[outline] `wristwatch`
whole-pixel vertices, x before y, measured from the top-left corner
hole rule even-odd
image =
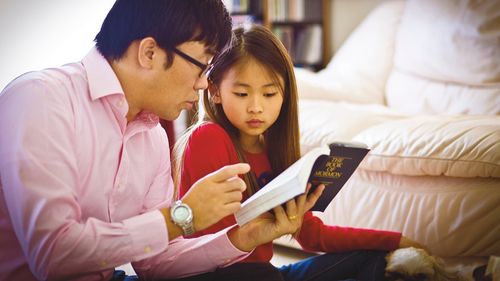
[[[193,213],[191,209],[188,205],[183,203],[180,199],[171,206],[170,213],[172,221],[178,226],[182,228],[184,236],[189,236],[194,234],[195,230],[193,224]]]

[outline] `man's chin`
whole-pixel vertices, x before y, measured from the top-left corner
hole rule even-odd
[[[160,117],[161,119],[169,121],[173,121],[177,119],[180,115],[182,111],[183,110],[178,110],[180,111],[167,113]]]

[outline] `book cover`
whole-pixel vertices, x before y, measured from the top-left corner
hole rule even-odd
[[[330,151],[330,155],[321,155],[316,159],[309,177],[308,182],[312,184],[311,192],[321,183],[325,185],[325,189],[321,196],[311,210],[314,211],[324,211],[329,204],[338,193],[350,177],[369,151],[365,146],[341,143],[333,143],[329,145]]]
[[[305,192],[307,183],[311,182],[313,186],[312,190],[322,183],[326,186],[325,190],[312,209],[316,211],[323,211],[333,199],[353,173],[369,150],[364,144],[354,143],[334,143],[311,150],[287,169],[245,201],[240,209],[235,215],[236,220],[239,225],[242,225],[277,206]]]

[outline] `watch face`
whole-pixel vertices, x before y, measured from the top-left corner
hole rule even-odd
[[[182,206],[178,206],[180,207],[175,208],[174,213],[175,219],[178,221],[184,221],[188,219],[189,215],[189,211],[186,207]]]

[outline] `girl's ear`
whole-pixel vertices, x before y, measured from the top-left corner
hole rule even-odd
[[[208,87],[211,100],[216,104],[220,104],[221,103],[221,99],[219,90],[217,86],[212,82],[209,82],[209,86]]]

